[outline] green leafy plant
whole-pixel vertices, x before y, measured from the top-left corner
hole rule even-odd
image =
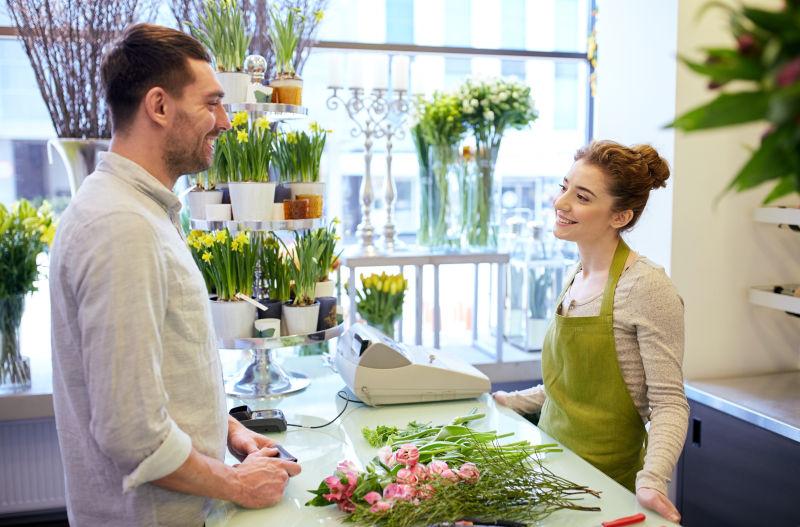
[[[328,134],[332,130],[325,130],[317,122],[312,122],[308,133],[304,131],[291,131],[284,134],[279,134],[275,143],[275,164],[278,170],[281,182],[318,182],[320,178],[320,171],[321,159]]]
[[[317,280],[319,282],[327,281],[330,273],[338,266],[338,260],[342,251],[336,252],[336,247],[337,243],[341,238],[336,232],[336,227],[339,223],[338,218],[334,218],[328,226],[311,232],[310,236],[314,237],[319,247],[318,267],[319,273]]]
[[[53,241],[56,229],[50,204],[46,201],[37,209],[28,201],[23,199],[13,204],[10,209],[0,202],[0,298],[7,298],[26,294],[36,290],[35,283],[39,274],[37,259],[38,255],[47,249]]]
[[[734,8],[719,2],[710,2],[706,7],[719,7],[726,10],[729,16],[731,33],[737,44],[732,48],[715,47],[703,49],[707,59],[698,63],[684,57],[680,58],[691,70],[709,79],[709,88],[717,91],[735,81],[741,89],[721,92],[710,102],[686,112],[669,125],[687,132],[731,126],[749,122],[766,120],[769,124],[758,146],[725,190],[743,191],[757,187],[768,182],[774,182],[774,186],[763,202],[768,203],[783,196],[800,192],[800,61],[800,3],[788,0],[780,10],[757,9],[744,6]]]
[[[419,166],[420,188],[420,222],[417,237],[418,242],[422,245],[428,245],[430,242],[431,230],[430,221],[430,204],[432,199],[431,178],[429,156],[429,145],[424,137],[421,124],[419,122],[410,128],[411,136],[415,149]]]
[[[285,247],[273,233],[264,234],[260,244],[259,257],[261,276],[261,288],[267,291],[270,300],[285,302],[290,300],[291,287],[290,262],[286,254],[281,250]]]
[[[291,305],[298,306],[308,306],[313,304],[315,300],[315,290],[319,275],[319,261],[322,250],[318,239],[309,234],[302,235],[296,230],[293,251],[293,257],[289,261],[289,273],[294,283],[295,297]]]
[[[195,230],[190,232],[187,241],[194,258],[204,277],[209,293],[216,293],[219,301],[235,301],[238,293],[251,297],[253,293],[254,278],[258,252],[256,244],[252,243],[252,236],[249,232],[241,231],[234,236],[226,229],[210,232],[206,232]]]
[[[269,32],[275,54],[277,74],[295,75],[294,56],[302,33],[306,18],[299,8],[291,7],[282,10],[274,6],[270,11],[271,24]]]
[[[246,112],[238,112],[231,121],[231,128],[221,134],[216,143],[214,158],[211,169],[223,180],[229,182],[269,182],[269,167],[274,154],[275,142],[275,135],[271,130],[269,121],[263,117],[251,122]]]
[[[216,69],[221,72],[233,72],[242,71],[243,65],[251,39],[246,32],[243,13],[236,0],[205,0],[203,7],[203,12],[199,14],[197,24],[184,22],[194,37],[204,44],[214,58]]]

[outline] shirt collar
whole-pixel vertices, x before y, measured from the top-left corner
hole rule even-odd
[[[177,214],[180,210],[182,205],[178,197],[151,174],[138,164],[127,158],[112,152],[101,152],[96,170],[104,172],[116,177],[152,199],[171,214]]]

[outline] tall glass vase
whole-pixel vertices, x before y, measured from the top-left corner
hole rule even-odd
[[[470,195],[470,221],[467,227],[467,242],[471,248],[484,249],[497,247],[501,208],[501,182],[495,172],[495,168],[499,146],[488,146],[479,144],[475,157],[475,176]]]
[[[417,241],[419,245],[426,246],[430,246],[431,226],[430,228],[431,215],[430,211],[433,188],[433,175],[427,164],[423,164],[420,160],[419,174],[420,178],[419,188],[420,192],[420,215],[419,230],[417,234]]]
[[[31,382],[29,359],[21,356],[19,340],[19,328],[24,308],[25,295],[16,295],[0,298],[0,391],[12,391],[29,387]]]
[[[459,158],[457,148],[452,146],[430,146],[429,163],[431,175],[430,180],[429,225],[430,233],[428,245],[435,248],[451,247],[459,244],[460,228],[454,217],[455,210],[451,207],[454,200],[453,194],[457,196],[458,188],[456,171]]]

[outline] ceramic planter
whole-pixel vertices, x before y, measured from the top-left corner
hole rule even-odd
[[[187,205],[189,210],[190,218],[203,220],[207,218],[206,213],[206,205],[222,204],[223,193],[218,190],[210,190],[196,189],[186,194]]]
[[[245,182],[229,182],[233,219],[237,221],[268,221],[272,219],[272,211],[274,199],[275,187],[275,183]]]
[[[279,77],[270,81],[270,86],[273,90],[272,95],[272,102],[300,106],[302,105],[302,97],[303,81],[299,76],[292,77]]]
[[[232,217],[230,204],[206,204],[205,208],[206,212],[206,221],[229,221]]]
[[[325,183],[319,182],[293,182],[287,184],[291,190],[291,199],[298,199],[298,195],[317,195],[324,196],[325,190]]]
[[[335,285],[334,281],[330,280],[325,281],[317,282],[315,289],[315,298],[324,297],[331,297],[335,296]]]
[[[282,320],[286,326],[286,335],[304,335],[312,333],[316,331],[318,321],[320,302],[316,302],[309,306],[294,306],[288,303],[284,304],[282,308]]]
[[[332,296],[325,296],[323,297],[318,297],[317,301],[320,305],[317,323],[317,331],[323,331],[336,326],[337,304],[336,298]]]
[[[84,179],[95,170],[98,160],[98,153],[109,150],[110,141],[106,139],[83,139],[60,138],[47,141],[48,162],[53,165],[53,151],[58,154],[64,165],[70,187],[71,195],[75,196],[79,187]]]
[[[228,301],[210,300],[212,317],[217,338],[229,339],[238,338],[247,338],[252,337],[254,330],[254,323],[256,319],[256,307],[249,303],[244,301]]]
[[[239,72],[217,72],[217,78],[222,86],[225,95],[222,101],[223,104],[230,104],[245,103],[247,99],[250,82],[250,74]]]

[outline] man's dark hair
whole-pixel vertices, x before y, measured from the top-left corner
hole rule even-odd
[[[130,124],[143,97],[153,87],[159,86],[175,97],[181,97],[183,88],[194,80],[189,67],[188,58],[211,62],[211,57],[201,43],[192,37],[180,31],[162,26],[141,23],[128,27],[121,37],[105,55],[101,68],[101,76],[111,116],[113,131],[122,131]]]

